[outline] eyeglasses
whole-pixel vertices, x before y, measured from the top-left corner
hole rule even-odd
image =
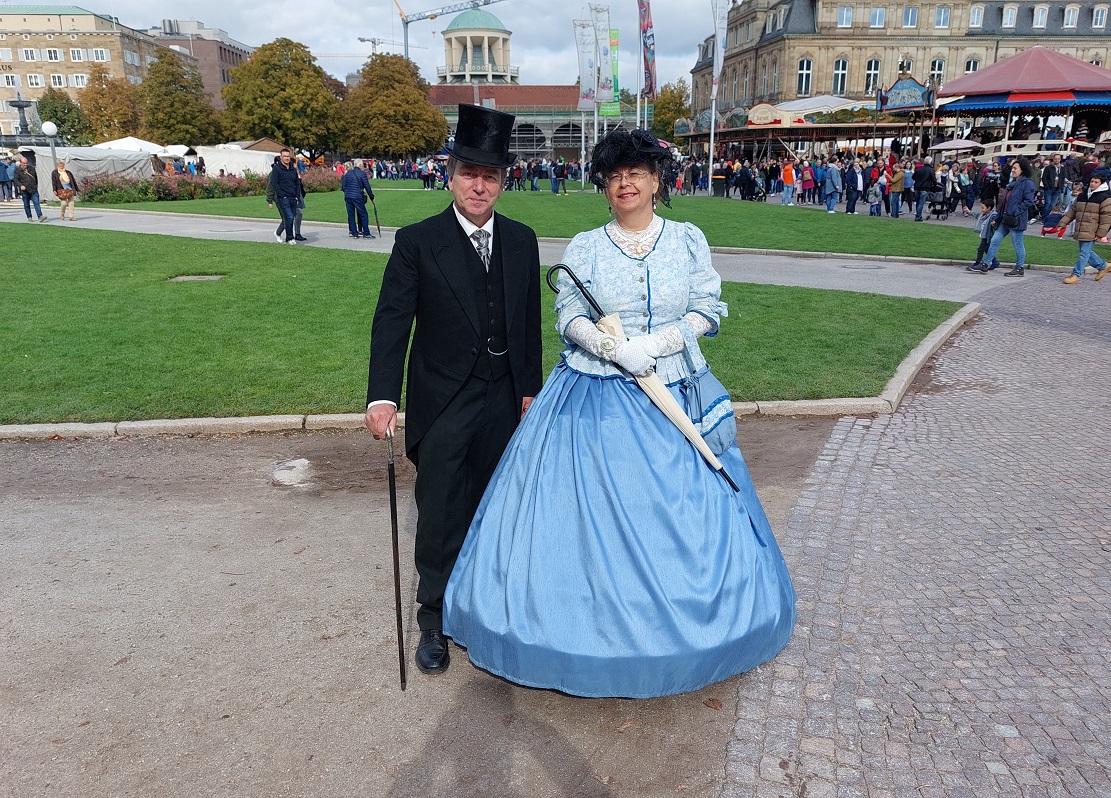
[[[641,183],[647,180],[650,176],[648,172],[641,170],[630,170],[632,171],[616,172],[605,176],[605,181],[607,185],[619,185],[624,182],[633,183]]]

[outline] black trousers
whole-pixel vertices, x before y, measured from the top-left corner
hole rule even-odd
[[[516,403],[512,379],[507,375],[491,382],[472,375],[417,445],[418,466],[415,484],[415,496],[418,514],[415,547],[415,562],[419,577],[417,593],[419,629],[442,629],[442,605],[447,583],[480,500],[507,444],[519,422],[520,410]]]

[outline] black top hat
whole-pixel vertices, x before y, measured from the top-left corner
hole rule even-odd
[[[459,115],[457,128],[451,154],[458,161],[469,164],[495,168],[508,168],[516,162],[516,155],[509,152],[509,144],[515,119],[514,115],[479,106],[460,104],[458,108]]]

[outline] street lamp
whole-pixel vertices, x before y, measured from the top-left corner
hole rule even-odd
[[[48,138],[51,151],[51,160],[52,166],[56,166],[57,162],[55,147],[55,141],[58,131],[56,124],[50,121],[42,122],[41,129],[42,133]]]

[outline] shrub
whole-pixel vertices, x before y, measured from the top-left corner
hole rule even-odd
[[[264,195],[267,175],[246,171],[243,176],[228,175],[224,177],[212,176],[194,177],[186,175],[159,175],[143,178],[128,178],[116,176],[98,176],[87,179],[82,186],[81,198],[87,202],[119,204],[137,202],[189,200]],[[302,176],[306,193],[319,193],[339,190],[339,177],[327,169],[311,168]]]

